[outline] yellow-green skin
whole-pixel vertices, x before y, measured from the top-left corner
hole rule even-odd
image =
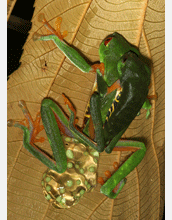
[[[116,32],[104,39],[100,46],[99,52],[100,56],[100,62],[104,63],[105,69],[104,76],[98,68],[97,71],[97,78],[98,92],[93,93],[90,100],[90,111],[93,121],[95,132],[95,139],[94,141],[89,138],[89,133],[85,129],[85,134],[80,132],[73,126],[74,122],[74,114],[69,108],[70,114],[69,121],[59,107],[51,99],[44,99],[42,102],[41,115],[48,138],[51,145],[56,164],[52,164],[46,157],[38,152],[34,152],[33,148],[29,143],[30,131],[26,128],[22,128],[24,131],[24,146],[36,157],[50,168],[62,174],[67,168],[67,163],[66,156],[61,137],[60,131],[56,122],[55,115],[61,121],[65,128],[67,136],[75,138],[80,142],[92,147],[101,153],[104,149],[109,154],[115,146],[122,147],[134,147],[138,150],[131,155],[131,156],[111,177],[101,188],[101,192],[108,196],[110,198],[115,198],[125,184],[125,178],[141,161],[146,153],[146,149],[144,143],[133,141],[119,141],[122,135],[135,117],[143,105],[148,111],[151,106],[146,99],[148,88],[150,81],[150,68],[141,60],[139,50],[133,46],[121,35]],[[37,40],[47,41],[52,40],[74,65],[78,67],[82,72],[88,73],[92,68],[79,53],[55,35],[51,35],[47,36],[42,36]],[[113,112],[105,126],[104,126],[106,115],[113,101],[116,94],[116,90],[107,95],[107,90],[118,78],[123,91],[118,106]],[[117,193],[111,192],[118,184],[120,183]]]

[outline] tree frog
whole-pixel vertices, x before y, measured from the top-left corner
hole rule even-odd
[[[46,41],[53,40],[57,46],[74,65],[84,72],[88,73],[93,70],[97,76],[95,84],[95,90],[90,99],[89,108],[86,112],[89,119],[84,124],[83,129],[76,127],[76,113],[74,107],[67,97],[63,94],[65,102],[70,112],[70,116],[68,119],[59,106],[54,103],[53,100],[46,98],[42,101],[41,108],[41,118],[51,146],[53,151],[54,159],[50,158],[34,145],[36,134],[43,128],[37,125],[38,129],[33,128],[33,123],[28,122],[29,128],[15,122],[9,121],[9,125],[13,125],[22,128],[24,132],[24,146],[36,157],[50,168],[60,173],[65,172],[67,165],[67,161],[62,139],[61,132],[70,137],[74,137],[80,142],[95,149],[96,151],[101,152],[105,151],[110,154],[112,150],[123,151],[132,151],[133,153],[128,160],[123,163],[119,168],[107,181],[101,188],[100,192],[113,199],[119,194],[125,183],[125,178],[142,160],[146,152],[146,148],[143,142],[124,140],[120,140],[121,137],[143,106],[147,111],[147,117],[149,117],[151,105],[147,99],[149,85],[151,72],[149,67],[142,61],[140,53],[138,49],[130,44],[123,36],[116,32],[106,37],[102,42],[99,49],[100,60],[100,64],[94,64],[90,66],[80,54],[73,48],[68,45],[63,39],[66,34],[60,34],[60,27],[61,19],[58,19],[58,29],[56,30],[49,25],[43,14],[40,14],[39,19],[52,34],[44,36],[35,33],[32,39]],[[119,184],[118,190],[114,193],[113,189]],[[22,102],[21,107],[25,113],[25,109]],[[40,113],[37,120],[40,121]]]

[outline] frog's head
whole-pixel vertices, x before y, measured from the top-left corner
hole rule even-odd
[[[129,43],[123,36],[116,32],[106,37],[100,45],[99,50],[100,62],[103,63],[104,63],[105,68],[104,75],[104,79],[109,87],[110,86],[114,83],[114,82],[120,78],[120,74],[117,70],[117,64],[120,58],[126,53],[130,51],[132,51],[136,53],[138,55],[140,54],[137,48],[136,48]]]

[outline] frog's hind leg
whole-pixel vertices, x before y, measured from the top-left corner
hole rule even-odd
[[[135,141],[121,140],[117,142],[117,143],[113,150],[116,151],[132,151],[133,153],[128,159],[128,160],[123,163],[119,168],[106,182],[101,188],[100,191],[107,196],[112,199],[116,198],[118,191],[117,192],[117,193],[114,193],[113,190],[120,182],[121,184],[121,186],[119,188],[120,191],[125,183],[120,181],[124,181],[126,176],[140,163],[144,156],[146,152],[146,148],[144,144],[141,142]]]
[[[58,161],[56,164],[56,161],[34,144],[36,143],[34,142],[44,142],[44,138],[43,137],[39,138],[36,138],[36,137],[40,131],[44,130],[44,126],[40,124],[41,117],[40,112],[37,115],[35,120],[33,120],[30,114],[25,102],[24,101],[20,101],[19,103],[19,107],[20,107],[25,117],[25,120],[19,121],[12,120],[8,120],[7,124],[10,128],[12,126],[17,127],[23,130],[24,133],[23,138],[23,144],[26,149],[34,156],[38,159],[44,164],[51,169],[52,169],[58,172],[64,172],[61,165],[61,161]]]
[[[112,191],[113,197],[114,200],[120,192],[124,186],[126,182],[126,178],[125,178],[121,180]],[[114,174],[110,174],[112,173],[108,170],[106,170],[104,174],[105,174],[105,175],[108,179],[112,177],[111,176]],[[102,185],[102,187],[105,183],[104,179],[102,177],[98,177],[98,183]],[[113,164],[115,172],[118,170],[119,166],[120,165],[116,162],[113,163]]]

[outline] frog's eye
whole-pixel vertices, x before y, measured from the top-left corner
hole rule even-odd
[[[108,44],[112,39],[112,37],[107,38],[104,42],[104,45],[107,46]]]

